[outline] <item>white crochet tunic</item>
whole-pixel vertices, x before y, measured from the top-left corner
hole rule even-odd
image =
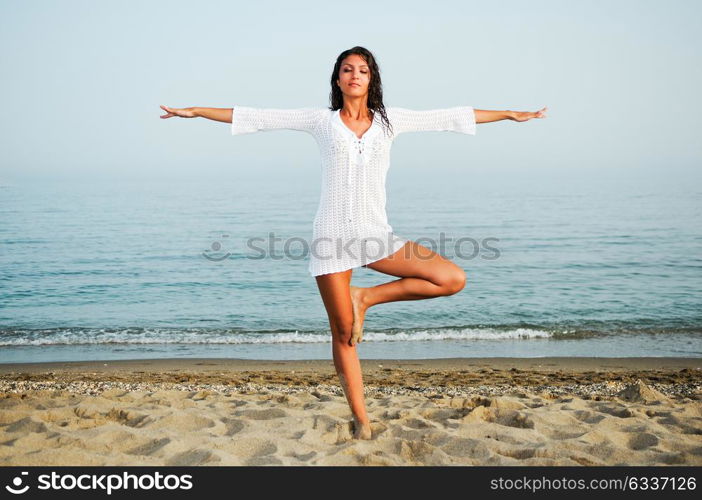
[[[394,136],[385,131],[379,113],[375,112],[372,125],[360,138],[343,123],[338,110],[323,108],[277,109],[234,106],[231,134],[235,135],[280,129],[306,131],[316,139],[321,155],[322,185],[320,202],[314,219],[312,239],[309,243],[309,272],[313,276],[344,271],[366,265],[395,253],[408,241],[394,234],[386,216],[386,196],[385,181],[390,162],[390,150],[394,138],[403,132],[424,131],[448,131],[476,135],[474,107],[466,106],[420,111],[394,107],[386,107],[387,116],[393,128]]]

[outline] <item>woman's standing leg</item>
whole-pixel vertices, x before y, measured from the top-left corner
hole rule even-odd
[[[360,439],[371,439],[371,433],[370,422],[366,412],[361,367],[355,345],[351,345],[351,338],[354,317],[350,292],[350,285],[352,270],[342,272],[322,275],[316,277],[319,290],[328,315],[332,334],[332,351],[335,368],[348,403],[353,415],[355,427],[354,432],[354,437]]]

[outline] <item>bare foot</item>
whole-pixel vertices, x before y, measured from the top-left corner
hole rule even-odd
[[[363,332],[363,325],[366,308],[363,302],[362,295],[363,289],[359,287],[350,286],[350,291],[352,302],[354,319],[352,328],[351,345],[362,342]]]
[[[363,440],[372,440],[372,431],[369,423],[360,423],[354,418],[353,426],[354,426],[353,438]]]

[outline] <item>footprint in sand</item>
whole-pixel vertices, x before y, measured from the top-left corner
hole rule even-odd
[[[222,447],[222,450],[235,456],[240,457],[245,460],[249,460],[275,454],[278,450],[277,446],[271,441],[258,438],[241,438],[239,439],[233,440]]]
[[[529,429],[534,429],[534,422],[527,415],[515,410],[507,410],[499,409],[483,406],[479,406],[462,419],[467,423],[484,421],[498,424],[510,427]]]
[[[544,429],[542,432],[544,435],[553,440],[563,440],[576,439],[584,435],[588,431],[578,431],[573,428],[559,428],[557,429]]]
[[[609,415],[620,418],[629,418],[634,415],[631,410],[625,407],[608,404],[594,406],[596,410]]]
[[[193,414],[181,413],[165,416],[156,422],[160,428],[174,429],[177,433],[196,431],[213,427],[216,425],[215,421],[209,418]]]
[[[39,421],[35,420],[32,417],[28,416],[6,426],[5,431],[12,433],[16,432],[20,432],[24,434],[29,433],[43,433],[48,431],[48,430],[45,424]]]
[[[135,455],[141,455],[146,456],[153,455],[157,451],[165,446],[172,441],[170,440],[172,439],[164,437],[165,438],[150,440],[144,443],[129,450],[125,451],[126,454]]]
[[[521,413],[517,411],[508,411],[503,413],[498,410],[498,414],[496,422],[505,426],[528,429],[534,429],[534,423],[528,416]]]
[[[599,414],[586,410],[577,410],[573,412],[574,418],[584,423],[591,424],[596,424],[607,417],[603,415]]]
[[[242,410],[235,413],[236,416],[240,416],[248,418],[254,420],[268,420],[285,417],[289,414],[283,410],[279,408],[269,408],[271,409],[257,410],[252,409],[248,410]]]
[[[353,439],[353,421],[346,421],[339,418],[334,418],[324,414],[313,415],[312,430],[316,431],[320,433],[320,437],[325,443],[335,445],[344,443]]]
[[[399,424],[401,425],[392,425],[387,431],[389,436],[403,440],[410,441],[422,442],[431,444],[435,446],[439,446],[451,439],[451,434],[436,428],[412,428],[404,425],[404,421]]]
[[[659,440],[655,435],[648,433],[638,433],[630,438],[628,442],[628,447],[633,450],[643,450],[650,447],[658,444]]]
[[[397,454],[405,460],[411,463],[427,464],[429,462],[429,458],[436,452],[436,448],[421,441],[401,440],[398,445]]]
[[[175,455],[167,460],[166,460],[165,465],[170,466],[192,466],[210,463],[220,462],[220,458],[206,450],[192,449]]]
[[[249,404],[247,401],[243,400],[234,399],[229,402],[233,407],[237,408],[241,406],[244,406]]]
[[[300,454],[294,453],[289,456],[291,456],[302,462],[306,462],[313,458],[317,455],[317,452],[313,451],[308,452],[310,453]]]
[[[132,427],[142,427],[151,420],[148,414],[144,414],[131,410],[127,410],[115,408],[112,408],[105,417],[110,420]]]
[[[434,424],[425,420],[416,418],[409,418],[403,422],[404,426],[414,429],[418,429],[435,428],[438,427]]]
[[[663,464],[670,465],[678,465],[691,464],[686,458],[685,453],[669,453],[662,455],[658,458]]]
[[[381,414],[381,418],[384,420],[397,420],[402,418],[407,415],[410,411],[399,411],[395,410],[391,411],[386,410]]]
[[[468,438],[454,438],[447,444],[441,447],[441,450],[448,455],[455,457],[488,458],[491,454],[491,453],[485,444],[480,441],[480,440]]]
[[[428,408],[430,409],[419,410],[417,413],[426,419],[445,424],[448,419],[459,419],[466,415],[469,409],[438,408],[437,408]]]
[[[122,426],[111,424],[107,424],[103,427],[96,426],[89,430],[86,437],[81,438],[81,447],[88,446],[94,452],[113,452],[115,451],[124,452],[152,440],[145,439],[133,431]],[[63,446],[63,439],[60,444]]]
[[[225,431],[224,436],[231,436],[240,432],[244,429],[245,426],[244,421],[232,418],[225,418],[221,419],[221,420],[225,427]]]
[[[536,455],[536,448],[518,448],[514,449],[500,449],[495,451],[500,455],[512,458],[519,460],[524,460],[532,458]]]

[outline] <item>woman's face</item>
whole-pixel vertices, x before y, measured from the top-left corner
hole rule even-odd
[[[343,94],[349,97],[359,97],[367,95],[370,81],[370,70],[365,60],[360,56],[355,54],[351,54],[343,60],[340,68],[337,82]]]

